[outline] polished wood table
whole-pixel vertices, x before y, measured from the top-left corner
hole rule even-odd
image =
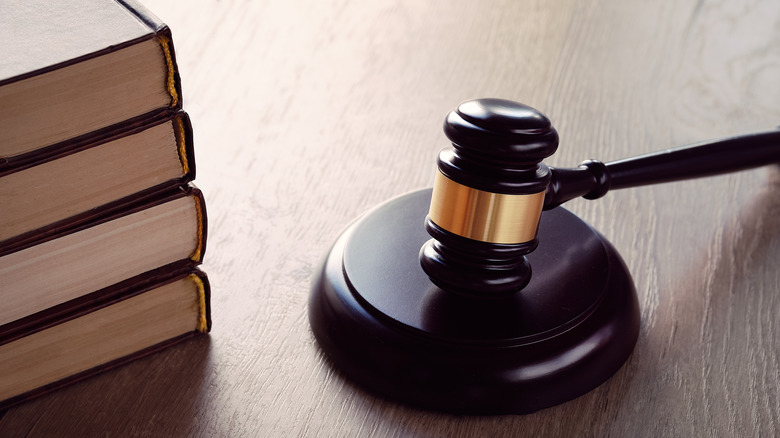
[[[449,144],[440,129],[444,115],[464,99],[498,96],[531,105],[549,116],[561,136],[560,150],[546,163],[569,168],[590,157],[607,161],[717,137],[770,129],[780,124],[780,3],[775,0],[543,1],[238,1],[147,0],[145,4],[172,27],[183,84],[185,107],[193,118],[199,184],[209,206],[209,239],[204,268],[212,280],[213,331],[208,335],[0,413],[0,436],[775,436],[780,432],[780,172],[775,166],[723,176],[612,192],[597,201],[575,200],[566,206],[602,232],[620,251],[635,278],[642,318],[639,340],[629,361],[604,385],[570,402],[525,416],[455,416],[414,409],[378,398],[354,385],[331,367],[314,340],[306,316],[311,277],[339,231],[364,211],[396,195],[432,185],[437,151]]]

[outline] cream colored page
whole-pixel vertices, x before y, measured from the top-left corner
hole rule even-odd
[[[154,109],[169,106],[171,97],[166,88],[168,73],[163,52],[157,40],[151,39],[124,49],[0,87],[0,156],[12,156],[27,152],[108,126],[148,112]]]
[[[5,206],[0,217],[0,241],[67,218],[181,176],[182,172],[176,141],[171,123],[165,123],[126,137],[20,171],[0,178],[0,205]]]
[[[0,346],[0,401],[133,353],[139,350],[185,333],[195,330],[199,311],[197,287],[187,279],[182,279],[78,318]]]
[[[41,310],[70,300],[166,264],[189,257],[196,247],[198,220],[193,198],[185,197],[92,227],[0,258],[0,299],[3,304],[0,308],[0,325],[19,319]]]

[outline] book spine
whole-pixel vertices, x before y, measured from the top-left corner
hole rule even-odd
[[[198,243],[194,252],[190,257],[191,260],[196,263],[201,263],[206,250],[208,224],[208,220],[205,199],[202,192],[194,186],[191,182],[186,188],[188,189],[191,196],[193,197],[197,214],[198,222],[197,238]]]
[[[185,178],[181,181],[184,183],[194,180],[196,176],[196,166],[192,126],[190,118],[188,114],[182,110],[179,110],[173,120],[177,142],[179,146],[179,155],[184,171]]]

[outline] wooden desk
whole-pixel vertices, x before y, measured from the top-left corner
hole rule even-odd
[[[572,201],[568,207],[604,233],[619,249],[635,277],[643,320],[638,345],[626,365],[603,386],[569,403],[526,416],[458,417],[416,410],[379,399],[362,391],[329,367],[311,335],[306,313],[310,279],[318,263],[341,229],[363,211],[391,197],[432,183],[436,152],[448,144],[440,129],[444,114],[464,99],[499,96],[535,106],[550,117],[562,137],[559,151],[547,164],[569,167],[589,157],[607,161],[710,138],[767,129],[780,125],[780,2],[769,0],[734,2],[705,0],[501,2],[451,1],[239,1],[201,2],[149,0],[145,3],[172,27],[183,82],[185,105],[195,124],[198,183],[206,195],[211,221],[205,267],[213,282],[213,334],[0,413],[0,436],[222,436],[770,436],[780,434],[780,200],[780,170],[769,168],[702,180],[613,192],[598,201]]]

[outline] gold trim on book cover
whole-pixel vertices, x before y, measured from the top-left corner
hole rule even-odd
[[[190,259],[196,262],[202,262],[203,239],[204,213],[202,210],[203,207],[198,196],[193,197],[195,203],[197,222],[197,244],[195,249],[191,255]]]
[[[178,93],[176,89],[176,81],[175,77],[176,71],[175,71],[173,59],[170,47],[170,39],[163,35],[160,35],[158,39],[164,54],[168,72],[167,83],[167,88],[171,98],[170,106],[174,107],[178,105]]]
[[[189,278],[195,283],[198,290],[198,294],[199,316],[196,330],[201,333],[207,333],[209,329],[207,315],[208,311],[206,301],[206,295],[205,286],[202,278],[195,274],[190,274]]]
[[[535,239],[545,196],[545,191],[532,194],[501,194],[479,190],[460,184],[437,172],[434,185],[429,217],[436,225],[457,235],[478,241],[505,244],[511,244],[527,242]]]
[[[173,120],[174,131],[175,137],[178,147],[179,156],[183,171],[183,175],[188,175],[190,171],[187,153],[187,145],[186,132],[183,120],[179,117],[175,117]]]

